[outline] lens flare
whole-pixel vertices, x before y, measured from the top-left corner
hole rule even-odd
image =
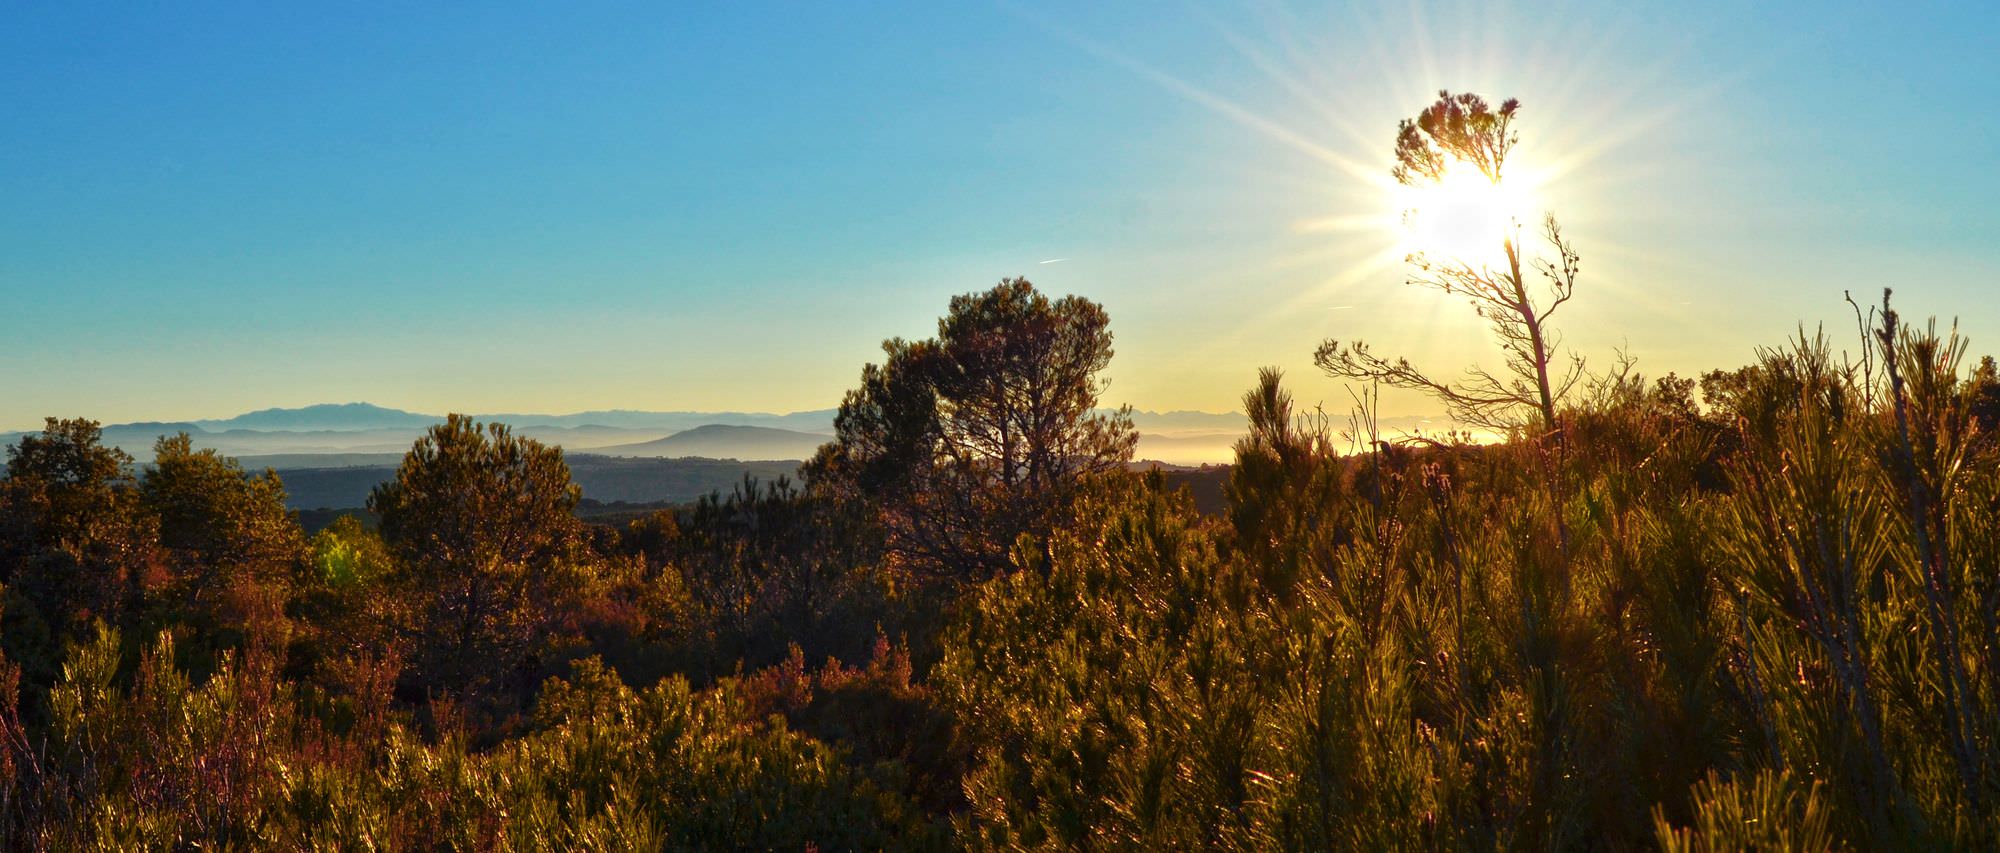
[[[1533,201],[1529,194],[1506,181],[1495,182],[1471,165],[1456,163],[1439,180],[1414,187],[1397,185],[1397,207],[1402,213],[1402,242],[1406,254],[1419,255],[1434,263],[1496,268],[1505,264],[1505,241],[1517,239],[1534,214]]]

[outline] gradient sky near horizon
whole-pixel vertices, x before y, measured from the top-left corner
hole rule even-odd
[[[1989,3],[1104,3],[748,3],[418,4],[55,4],[6,10],[0,48],[0,429],[36,426],[45,414],[122,421],[224,417],[251,409],[361,400],[419,411],[800,410],[833,407],[886,336],[928,336],[949,297],[1016,275],[1105,304],[1118,342],[1108,399],[1148,409],[1233,410],[1261,365],[1284,366],[1299,398],[1344,408],[1346,394],[1309,365],[1321,339],[1359,337],[1442,372],[1493,357],[1468,307],[1404,284],[1383,188],[1397,122],[1447,88],[1523,100],[1522,153],[1550,173],[1539,193],[1584,253],[1584,281],[1559,320],[1572,346],[1600,360],[1622,345],[1648,374],[1741,365],[1807,323],[1847,344],[1855,337],[1843,290],[1867,300],[1892,285],[1905,315],[1959,317],[1976,353],[2000,351],[2000,111],[1991,108],[2000,17]],[[1420,400],[1389,397],[1388,414],[1428,411]]]

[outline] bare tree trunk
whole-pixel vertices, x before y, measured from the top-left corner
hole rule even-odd
[[[1515,305],[1530,336],[1532,362],[1537,382],[1538,402],[1546,433],[1553,434],[1556,429],[1556,417],[1548,372],[1549,358],[1543,333],[1526,290],[1521,267],[1519,250],[1513,237],[1503,241],[1510,268],[1510,281],[1515,295]]]

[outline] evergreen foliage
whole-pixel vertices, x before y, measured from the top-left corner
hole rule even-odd
[[[859,388],[848,394],[835,420],[836,436],[806,467],[807,480],[823,495],[862,507],[882,530],[887,553],[909,571],[956,580],[979,580],[1005,570],[1017,539],[1025,536],[1043,544],[1064,518],[1082,481],[1117,469],[1130,460],[1137,438],[1126,407],[1108,415],[1095,411],[1104,381],[1098,377],[1112,356],[1108,316],[1099,305],[1074,295],[1053,301],[1019,278],[1003,281],[991,290],[954,297],[934,339],[912,342],[896,339],[885,342],[886,363],[865,367]]]

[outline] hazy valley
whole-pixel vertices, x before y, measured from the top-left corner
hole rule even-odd
[[[713,492],[728,492],[749,476],[765,482],[796,475],[798,465],[833,437],[834,409],[783,413],[608,410],[559,415],[510,413],[476,415],[477,420],[510,424],[515,434],[564,449],[585,499],[593,505],[686,503]],[[147,464],[159,438],[187,432],[194,446],[234,457],[248,470],[274,469],[281,474],[290,508],[302,510],[361,509],[371,488],[390,479],[413,443],[444,417],[361,403],[263,409],[228,418],[112,424],[103,426],[103,441]],[[1247,423],[1241,414],[1186,411],[1160,412],[1133,412],[1140,439],[1135,461],[1184,470],[1228,463]],[[1389,424],[1422,429],[1425,418],[1402,418]],[[12,445],[29,430],[0,433],[0,444]]]

